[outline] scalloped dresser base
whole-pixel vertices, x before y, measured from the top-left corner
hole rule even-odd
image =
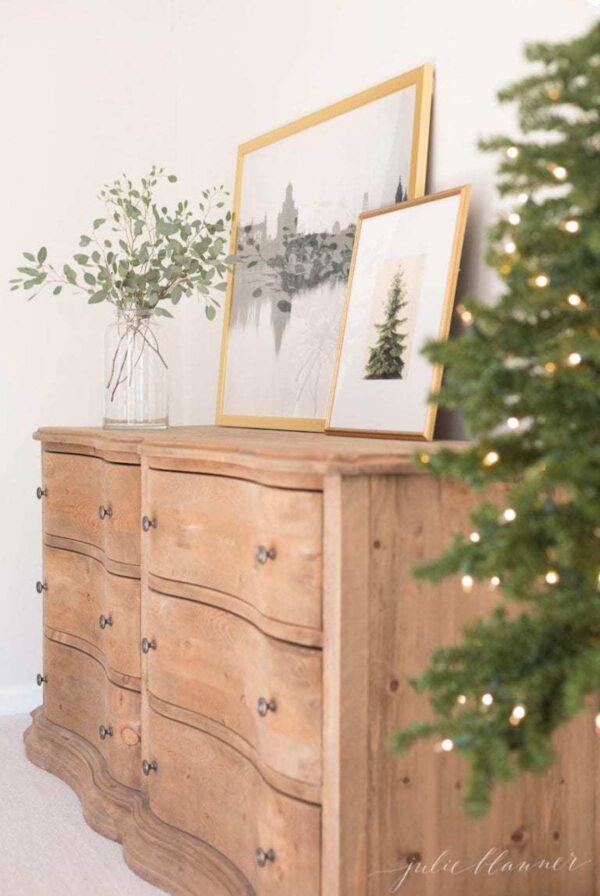
[[[200,892],[206,896],[253,896],[253,890],[244,878],[225,857],[201,841],[162,822],[147,808],[141,793],[118,783],[108,773],[105,762],[97,750],[81,737],[48,721],[41,707],[32,712],[32,723],[23,736],[29,761],[64,780],[77,794],[82,804],[84,817],[89,825],[99,833],[122,844],[125,861],[137,874],[173,896],[197,896]]]

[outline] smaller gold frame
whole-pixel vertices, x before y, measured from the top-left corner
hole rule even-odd
[[[430,441],[433,437],[437,412],[437,406],[429,401],[424,428],[422,432],[382,430],[368,430],[333,427],[331,421],[340,364],[350,305],[356,260],[360,249],[360,236],[363,221],[370,218],[437,201],[456,195],[461,196],[455,226],[452,249],[444,297],[441,322],[437,336],[437,340],[446,340],[449,334],[455,295],[470,199],[472,190],[469,184],[427,196],[361,214],[358,221],[346,293],[344,309],[338,342],[327,416],[326,432],[330,434],[421,440]],[[443,373],[443,364],[433,364],[432,369],[430,393],[437,392],[441,385]]]

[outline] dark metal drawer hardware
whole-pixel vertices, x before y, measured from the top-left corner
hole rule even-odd
[[[256,851],[255,856],[257,866],[262,868],[269,862],[275,862],[276,855],[273,849],[265,850],[259,847]]]
[[[150,640],[144,637],[141,642],[141,649],[144,654],[148,654],[151,649],[156,650],[157,646],[155,638]]]
[[[151,761],[143,760],[142,765],[142,771],[145,776],[149,776],[151,771],[157,771],[158,765],[156,760]]]
[[[142,528],[144,532],[148,532],[150,528],[157,528],[157,522],[155,518],[151,519],[147,516],[144,515],[142,518]]]
[[[100,519],[103,520],[107,517],[111,517],[113,512],[111,505],[105,506],[101,505],[98,509],[98,514]]]
[[[41,673],[38,673],[36,677],[36,681],[38,686],[42,686],[43,683],[47,683],[48,680],[46,675],[42,675]]]
[[[263,697],[259,697],[257,701],[257,710],[259,715],[263,717],[267,715],[269,711],[272,712],[276,712],[277,708],[277,701],[273,698],[268,701]]]
[[[41,500],[42,498],[43,497],[48,495],[48,489],[43,487],[39,486],[38,486],[36,490],[36,494],[37,498]]]
[[[40,594],[44,591],[48,591],[48,587],[47,584],[42,582],[43,581],[37,581],[35,587],[38,594]]]
[[[99,620],[99,625],[101,629],[105,629],[108,626],[113,626],[113,621],[112,616],[108,616],[100,615]]]
[[[267,549],[264,545],[260,545],[256,548],[256,552],[255,554],[257,562],[261,564],[266,564],[268,560],[273,560],[277,557],[276,549],[273,547]]]
[[[103,740],[105,740],[107,736],[112,737],[113,735],[113,730],[111,726],[100,725],[98,731],[99,729],[99,737]]]

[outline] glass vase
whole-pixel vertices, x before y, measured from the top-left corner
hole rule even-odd
[[[125,309],[118,312],[117,320],[107,327],[105,342],[105,398],[104,427],[111,429],[147,428],[158,429],[168,427],[168,372],[166,350],[166,334],[150,311],[135,309]]]

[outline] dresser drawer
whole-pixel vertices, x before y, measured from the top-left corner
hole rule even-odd
[[[216,738],[147,710],[144,720],[144,757],[157,763],[157,769],[149,774],[147,784],[150,807],[162,820],[194,835],[212,846],[233,862],[251,884],[257,896],[317,896],[320,892],[320,807],[285,796],[269,786],[251,763],[236,750]],[[257,862],[257,850],[273,851],[274,861],[267,859],[262,868]]]
[[[138,565],[140,561],[140,470],[138,465],[113,464],[96,457],[65,453],[43,452],[43,479],[46,492],[44,514],[44,529],[46,534],[85,543],[99,547],[109,559],[119,562]]]
[[[148,477],[148,502],[144,512],[157,525],[145,535],[149,540],[148,567],[150,573],[166,579],[193,583],[232,595],[256,608],[263,616],[286,623],[320,629],[322,624],[322,493],[271,487],[246,480],[212,475],[150,470]]]
[[[118,687],[109,682],[101,665],[86,653],[44,638],[44,673],[47,679],[44,696],[45,713],[48,720],[78,734],[98,749],[103,755],[112,776],[122,784],[139,789],[141,753],[140,740],[140,696],[136,692]],[[101,738],[101,726],[109,731]]]
[[[321,783],[322,675],[322,653],[319,649],[302,647],[269,637],[237,615],[198,602],[167,596],[147,590],[144,603],[144,635],[157,645],[146,655],[148,691],[163,701],[190,710],[223,726],[224,740],[231,733],[251,747],[259,763],[283,776],[311,785],[318,792]],[[285,780],[276,783],[285,790]]]
[[[136,579],[110,574],[99,561],[86,555],[46,546],[44,550],[45,589],[44,616],[46,627],[75,637],[94,647],[104,658],[109,678],[112,672],[126,679],[116,682],[139,689],[140,669],[140,581]]]

